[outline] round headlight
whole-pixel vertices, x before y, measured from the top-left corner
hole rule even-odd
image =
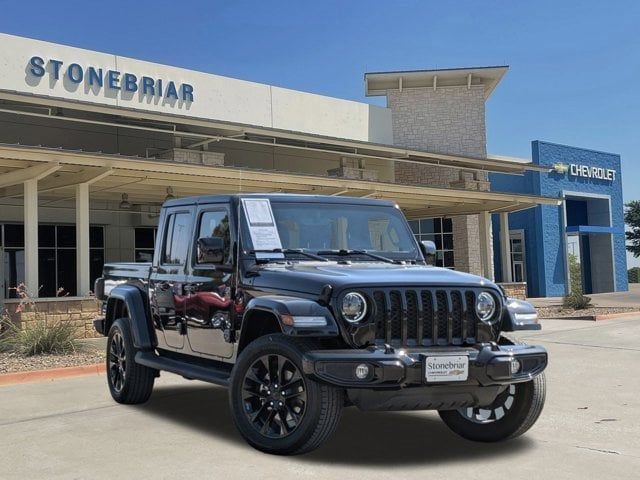
[[[354,292],[350,292],[343,296],[341,314],[348,322],[355,323],[360,321],[365,317],[367,310],[367,306],[366,301],[360,293]]]
[[[495,312],[496,308],[494,297],[490,294],[486,292],[481,292],[477,297],[475,309],[477,314],[481,321],[488,322],[491,318]]]

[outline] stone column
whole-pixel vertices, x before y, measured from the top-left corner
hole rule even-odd
[[[492,239],[491,214],[488,212],[483,212],[477,216],[479,227],[479,234],[480,260],[481,263],[480,274],[486,278],[493,280],[494,278],[493,264],[492,247]]]
[[[76,186],[76,260],[77,296],[87,296],[92,288],[90,284],[90,247],[89,243],[90,235],[89,212],[89,183],[81,183]]]
[[[32,178],[24,182],[24,251],[25,285],[30,296],[34,298],[39,296],[39,274],[38,270],[39,266],[38,257],[38,178]]]
[[[512,277],[511,250],[509,230],[509,221],[507,212],[502,212],[500,215],[500,244],[502,275],[502,282],[508,283],[513,281]]]
[[[469,88],[465,86],[411,88],[387,91],[387,103],[392,112],[394,144],[402,147],[438,153],[454,154],[480,158],[486,158],[485,108],[484,85],[473,85]],[[487,174],[483,172],[464,172],[456,169],[400,163],[395,164],[395,182],[419,184],[427,186],[482,189],[488,189]],[[476,274],[481,274],[481,267],[478,216],[453,216],[455,269]]]

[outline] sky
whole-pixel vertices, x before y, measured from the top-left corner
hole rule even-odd
[[[326,95],[379,104],[385,99],[364,97],[363,74],[368,71],[402,70],[509,64],[510,69],[487,103],[487,129],[488,153],[531,158],[531,141],[537,139],[622,154],[624,201],[640,198],[640,1],[448,1],[414,0],[232,1],[208,0],[152,1],[0,0],[0,31],[120,55]]]

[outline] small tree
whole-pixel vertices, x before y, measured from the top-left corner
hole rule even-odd
[[[626,248],[636,257],[640,257],[640,201],[635,200],[626,204],[626,208],[624,216],[624,220],[630,230],[625,233],[628,242]]]
[[[583,293],[582,282],[582,277],[581,264],[579,263],[577,255],[573,254],[569,254],[568,257],[569,268],[570,288],[570,295],[575,295]]]
[[[576,255],[574,254],[569,254],[568,258],[570,282],[570,291],[569,295],[565,296],[563,300],[563,304],[565,308],[571,308],[577,310],[588,308],[590,306],[591,298],[584,295],[582,281],[582,275],[581,266]]]

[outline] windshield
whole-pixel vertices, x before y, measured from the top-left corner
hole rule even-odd
[[[272,209],[283,249],[295,249],[313,253],[319,252],[323,255],[330,255],[332,251],[364,251],[384,256],[396,260],[412,260],[418,257],[417,247],[412,234],[404,218],[399,210],[391,206],[271,202]]]

